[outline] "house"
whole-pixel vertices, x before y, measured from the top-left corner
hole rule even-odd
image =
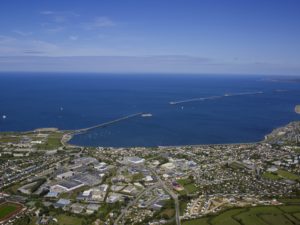
[[[91,214],[95,212],[95,211],[99,211],[97,210],[101,207],[100,206],[99,204],[89,204],[86,209],[86,212],[87,214]]]
[[[72,212],[76,214],[79,214],[83,212],[85,208],[85,205],[79,203],[75,203],[70,206],[72,207],[70,207]]]
[[[59,193],[57,192],[51,192],[51,191],[47,193],[48,194],[43,197],[47,198],[57,198]]]
[[[71,202],[69,199],[59,199],[54,205],[55,208],[62,208],[72,203]]]

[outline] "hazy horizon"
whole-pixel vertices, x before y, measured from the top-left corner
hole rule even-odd
[[[296,28],[300,27],[299,1],[293,0],[283,1],[279,0],[271,1],[246,1],[230,0],[225,2],[204,0],[198,1],[135,1],[100,1],[92,0],[87,4],[80,1],[48,1],[38,2],[31,0],[19,2],[17,9],[13,1],[1,2],[0,15],[0,71],[27,72],[89,72],[112,73],[177,73],[200,74],[206,73],[282,75],[300,75],[300,31]]]

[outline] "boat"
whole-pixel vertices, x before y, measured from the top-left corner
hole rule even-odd
[[[140,116],[145,117],[152,117],[152,114],[150,113],[144,113]]]

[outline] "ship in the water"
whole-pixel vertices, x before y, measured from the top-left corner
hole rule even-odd
[[[140,115],[143,117],[152,117],[152,114],[150,113],[144,113]]]

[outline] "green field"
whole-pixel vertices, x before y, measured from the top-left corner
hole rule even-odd
[[[11,194],[17,194],[18,192],[18,188],[19,188],[23,185],[20,183],[16,183],[18,184],[14,184],[10,186],[8,186],[4,189],[6,193],[7,192]]]
[[[284,216],[283,212],[279,209],[275,207],[270,206],[268,207],[260,207],[250,208],[246,211],[235,216],[234,218],[242,224],[249,224],[263,225],[274,224],[273,222],[276,221],[274,217],[278,217],[277,219],[283,220]],[[263,220],[262,217],[265,217],[266,221]],[[278,224],[283,224],[281,223],[275,223]]]
[[[276,174],[269,172],[265,172],[262,176],[267,179],[274,180],[280,180],[281,178]]]
[[[283,199],[279,199],[280,202],[288,205],[296,204],[300,205],[300,198],[281,198]]]
[[[300,220],[300,212],[296,213],[293,214],[293,215],[296,219]]]
[[[188,201],[184,201],[180,200],[180,215],[183,216],[187,207]]]
[[[36,145],[37,149],[46,150],[56,149],[62,146],[61,141],[63,134],[62,132],[56,132],[49,134],[49,135],[46,142],[42,144],[38,144]]]
[[[20,139],[19,137],[11,136],[5,137],[7,136],[1,136],[0,139],[0,143],[17,143],[21,140]]]
[[[199,219],[198,219],[187,221],[182,224],[186,225],[206,225],[210,224],[208,222],[208,218],[201,218]]]
[[[230,167],[234,169],[243,169],[246,167],[244,165],[238,162],[233,162],[229,164],[229,168]]]
[[[263,177],[269,179],[273,180],[286,179],[293,180],[297,181],[295,180],[300,180],[300,177],[297,175],[285,170],[279,169],[281,170],[279,170],[275,172],[265,172],[263,175]]]
[[[299,212],[299,208],[300,206],[298,205],[287,205],[283,206],[279,206],[278,208],[283,211],[287,213],[295,213]]]
[[[198,219],[183,222],[183,225],[245,225],[300,225],[300,205],[285,205],[281,206],[262,206],[247,208],[230,209],[223,212],[217,215],[213,215],[206,217]]]
[[[197,188],[192,180],[188,179],[181,179],[177,180],[178,183],[184,187],[184,191],[181,191],[180,194],[192,194],[196,192],[197,192],[198,188]]]
[[[300,153],[300,147],[295,146],[293,150],[295,151],[293,152]]]
[[[19,206],[18,208],[18,205],[11,203],[3,203],[5,204],[1,204],[0,207],[0,220],[4,219],[5,217],[18,210]]]
[[[142,180],[144,177],[145,176],[141,173],[135,173],[137,174],[133,174],[132,177],[132,182],[136,182]]]
[[[212,224],[217,225],[229,224],[232,225],[240,225],[240,223],[235,220],[234,217],[235,216],[244,211],[246,210],[244,209],[233,209],[224,212],[214,217],[210,220]]]
[[[175,214],[175,210],[171,208],[166,208],[168,209],[164,209],[160,214],[163,218],[172,218]]]
[[[64,225],[81,225],[83,221],[83,219],[72,216],[69,216],[62,214],[56,217],[58,220],[59,224]]]
[[[296,175],[288,171],[284,170],[278,170],[277,172],[278,176],[282,177],[286,179],[295,180],[299,180],[299,176]]]

